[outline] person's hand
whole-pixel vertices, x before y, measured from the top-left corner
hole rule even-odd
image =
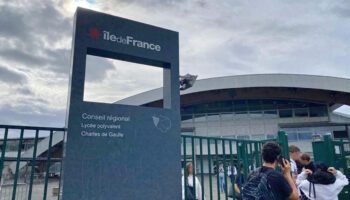
[[[289,161],[283,158],[282,160],[283,164],[283,167],[281,164],[281,168],[284,175],[290,175],[291,171],[291,166]]]
[[[307,175],[311,175],[313,172],[309,169],[305,169],[304,171]]]
[[[335,175],[337,172],[337,170],[333,167],[329,167],[327,171]]]

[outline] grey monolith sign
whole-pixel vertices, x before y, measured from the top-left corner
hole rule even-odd
[[[72,45],[72,55],[67,126],[68,126],[66,152],[64,160],[63,195],[63,200],[134,200],[138,199],[151,200],[181,200],[181,162],[180,137],[179,66],[178,33],[173,31],[81,8],[78,8],[75,16],[74,33]],[[163,68],[163,86],[164,104],[163,108],[158,108],[90,102],[84,102],[84,86],[87,55],[98,56]]]

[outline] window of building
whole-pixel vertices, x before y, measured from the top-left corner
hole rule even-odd
[[[298,140],[312,140],[312,133],[308,132],[301,132],[303,133],[298,133]]]
[[[264,140],[265,139],[265,135],[263,134],[254,134],[256,135],[252,135],[251,138],[253,140]]]
[[[342,131],[333,131],[333,135],[335,139],[348,139],[348,135],[346,131],[346,130]]]
[[[323,107],[310,107],[310,117],[321,117],[328,116],[327,107],[325,106],[321,106]]]
[[[289,133],[288,134],[288,141],[297,141],[298,139],[298,134],[293,132]]]
[[[262,109],[261,102],[258,100],[248,100],[248,105],[249,111],[253,111],[260,110]]]
[[[248,110],[246,101],[244,100],[237,100],[239,101],[235,101],[234,104],[234,110],[237,112],[246,111]]]
[[[268,134],[266,135],[266,139],[275,139],[276,137],[276,135]]]
[[[277,110],[271,110],[267,111],[264,111],[264,118],[277,118],[278,117]]]
[[[276,101],[270,100],[262,100],[262,109],[266,110],[270,110],[277,109],[277,105]]]
[[[240,139],[249,140],[250,136],[249,138],[249,135],[239,135],[238,134],[237,139]]]
[[[308,117],[308,109],[306,108],[298,108],[294,110],[295,116],[296,117]]]
[[[279,114],[280,118],[290,118],[294,115],[292,115],[292,110],[290,109],[282,109],[284,110],[279,110]]]

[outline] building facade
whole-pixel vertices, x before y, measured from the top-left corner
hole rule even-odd
[[[298,145],[304,152],[312,152],[311,145],[312,138],[330,135],[335,138],[349,139],[349,131],[350,117],[334,111],[342,105],[350,105],[350,79],[321,76],[286,74],[260,74],[258,75],[246,75],[222,77],[198,80],[192,88],[181,92],[182,134],[212,137],[220,137],[242,139],[252,139],[257,140],[275,138],[279,130],[285,131],[288,135],[289,142]],[[115,103],[132,105],[162,107],[162,89],[159,88],[124,99]]]

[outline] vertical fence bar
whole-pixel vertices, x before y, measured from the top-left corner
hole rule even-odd
[[[224,189],[225,195],[225,200],[229,199],[228,198],[228,194],[227,187],[228,184],[227,179],[227,169],[226,162],[225,147],[225,141],[223,138],[222,143],[222,153],[223,159],[224,175],[224,179],[225,185]]]
[[[243,164],[241,160],[241,156],[242,152],[241,153],[242,146],[242,142],[238,142],[236,143],[237,147],[236,145],[237,151],[237,174],[240,175],[241,169],[241,164]],[[241,189],[241,180],[238,184]]]
[[[36,156],[38,140],[39,130],[37,129],[35,134],[34,147],[33,151],[32,164],[30,180],[29,191],[28,196],[28,200],[31,200],[32,196],[32,190],[34,174],[36,162]]]
[[[250,169],[249,174],[250,172],[250,171],[254,170],[254,157],[253,150],[252,146],[253,148],[253,143],[250,142],[249,145],[250,153],[249,151],[249,156],[250,160],[249,158],[250,163],[249,161],[250,168],[249,171]]]
[[[193,181],[194,195],[195,199],[197,199],[196,196],[196,168],[195,164],[196,166],[196,162],[195,158],[196,160],[195,151],[195,147],[194,143],[195,143],[194,137],[191,137],[191,141],[192,145],[191,143],[192,151],[192,160],[193,176]]]
[[[216,164],[216,168],[217,184],[217,190],[218,200],[220,200],[220,186],[219,171],[219,163],[218,152],[218,148],[217,139],[213,139],[215,140],[215,152]]]
[[[59,186],[58,193],[58,200],[60,200],[61,188],[61,180],[62,178],[60,177],[63,177],[63,160],[65,145],[64,146],[65,142],[65,139],[66,131],[63,131],[62,146],[62,159],[60,163],[61,163],[60,170]]]
[[[279,143],[281,145],[283,157],[287,159],[288,160],[290,160],[289,156],[289,152],[288,139],[285,132],[284,131],[280,131],[278,132],[277,143]]]
[[[262,167],[263,161],[261,153],[262,148],[263,144],[264,143],[260,143],[260,148],[259,146],[260,152],[260,161]]]
[[[54,131],[50,130],[50,135],[49,142],[48,151],[47,160],[46,173],[45,180],[44,193],[43,200],[46,200],[47,196],[48,182],[49,171],[50,167],[51,151],[52,142],[53,132]]]
[[[214,199],[213,198],[212,187],[212,174],[211,159],[210,143],[210,139],[208,138],[207,139],[208,156],[208,160],[209,174],[209,186],[210,200]]]
[[[203,162],[203,156],[202,141],[203,143],[202,138],[199,139],[200,147],[200,159],[201,175],[201,181],[202,197],[200,197],[204,200],[204,177]]]
[[[183,136],[183,147],[184,163],[184,167],[183,165],[184,171],[184,194],[185,198],[183,199],[187,200],[187,192],[186,187],[188,183],[187,176],[187,171],[186,164],[187,166],[186,155],[186,138],[187,137]]]
[[[8,132],[8,128],[5,128],[4,138],[3,143],[1,155],[0,170],[0,185],[1,187],[2,173],[3,169],[5,160],[5,155],[7,142]]]
[[[230,176],[231,184],[232,198],[235,198],[235,194],[234,185],[235,181],[234,168],[233,156],[232,145],[232,140],[230,140],[229,143],[230,147],[229,145],[230,151],[230,157],[231,173],[231,178]]]
[[[255,142],[257,143],[254,143],[255,151],[255,156],[256,166],[257,168],[261,167],[260,156],[260,154],[259,143]]]
[[[24,132],[24,130],[22,127],[20,135],[20,139],[18,147],[18,151],[16,165],[16,169],[15,173],[13,189],[12,196],[12,200],[15,200],[16,198],[17,183],[18,181],[19,169],[21,156],[22,144]]]
[[[243,142],[242,151],[243,160],[244,174],[245,180],[247,180],[248,172],[248,166],[247,151],[247,142],[245,141]]]

